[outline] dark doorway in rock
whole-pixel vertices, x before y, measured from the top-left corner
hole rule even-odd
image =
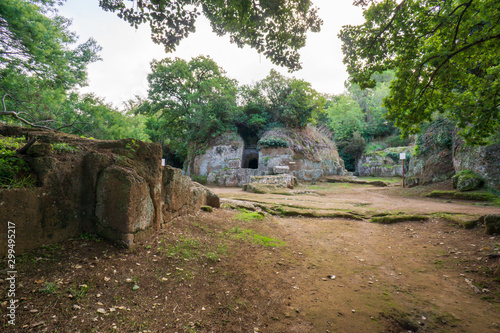
[[[237,125],[239,135],[243,138],[244,142],[244,147],[243,151],[241,167],[243,168],[258,169],[259,165],[259,152],[257,146],[259,138],[255,132],[249,128],[242,124]]]
[[[248,168],[253,169],[258,169],[258,159],[254,158],[249,161]]]

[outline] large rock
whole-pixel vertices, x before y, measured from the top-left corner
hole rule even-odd
[[[183,215],[196,213],[202,205],[208,205],[216,208],[220,208],[220,202],[218,196],[202,185],[191,181],[190,177],[182,175],[182,170],[168,166],[165,166],[163,170],[162,185],[163,190],[162,194],[163,202],[163,222],[164,224],[178,217]]]
[[[13,126],[0,126],[0,135],[18,137],[37,137],[37,142],[28,151],[28,155],[23,157],[31,168],[32,176],[37,178],[37,187],[33,189],[0,189],[0,237],[6,239],[7,224],[12,221],[16,226],[16,250],[18,254],[45,244],[63,241],[84,232],[93,232],[113,241],[129,246],[152,233],[173,218],[186,214],[195,214],[202,204],[219,207],[219,198],[206,188],[182,175],[181,170],[168,167],[161,168],[161,145],[130,139],[111,141],[91,140],[65,134]],[[7,247],[0,247],[0,258],[6,254]],[[53,149],[62,146],[67,149]]]
[[[289,173],[301,180],[315,180],[323,176],[347,174],[343,161],[339,156],[335,145],[331,140],[310,126],[303,128],[278,128],[267,131],[259,138],[255,137],[247,138],[247,145],[237,133],[226,133],[216,138],[210,142],[206,152],[190,159],[185,170],[187,174],[197,176],[207,176],[207,183],[222,186],[241,186],[249,181],[249,176],[266,175],[281,172],[287,168]]]
[[[405,177],[407,184],[414,185],[421,185],[438,182],[450,179],[455,172],[452,160],[452,140],[454,128],[454,124],[446,119],[437,119],[422,133],[419,136],[416,143],[415,152],[409,162],[408,172]]]
[[[457,134],[454,135],[453,150],[453,162],[456,172],[464,170],[470,170],[483,178],[487,187],[500,191],[500,144],[497,143],[485,146],[467,146],[464,142]]]
[[[260,141],[265,141],[271,138],[287,142],[288,147],[261,147],[259,151],[259,169],[264,171],[267,174],[272,174],[275,167],[282,166],[288,166],[291,174],[300,180],[304,180],[308,181],[315,180],[324,176],[339,175],[343,175],[347,173],[344,167],[344,162],[339,156],[335,145],[332,141],[312,127],[306,127],[301,129],[279,128],[273,129],[266,132],[262,135]]]
[[[496,214],[491,214],[483,217],[482,219],[484,222],[485,229],[485,233],[489,235],[498,234],[500,234],[500,215]]]
[[[483,179],[473,172],[469,170],[462,170],[456,174],[452,177],[452,181],[453,187],[457,189],[462,192],[476,190],[481,188],[484,182]]]
[[[188,163],[187,173],[199,176],[206,176],[215,171],[241,168],[242,164],[242,159],[244,144],[243,139],[235,133],[225,133],[214,139],[209,144],[209,146],[203,154],[198,155],[191,159]]]
[[[128,170],[117,166],[113,166],[102,171],[97,183],[97,200],[96,205],[97,229],[98,233],[105,236],[110,239],[130,245],[130,241],[133,240],[133,235],[138,231],[146,230],[152,227],[155,211],[147,182],[132,170]]]

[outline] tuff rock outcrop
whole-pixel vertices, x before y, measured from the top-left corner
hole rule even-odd
[[[65,134],[11,126],[0,126],[0,135],[4,137],[16,137],[37,138],[36,142],[22,157],[31,168],[31,175],[36,178],[36,186],[32,188],[0,189],[0,241],[5,244],[7,237],[7,222],[15,223],[17,253],[73,237],[83,232],[94,232],[112,241],[128,246],[165,226],[178,216],[196,213],[202,205],[219,206],[219,198],[205,187],[193,182],[178,169],[161,166],[161,147],[157,144],[147,143],[131,139],[112,141],[91,140]],[[7,247],[2,245],[0,249],[0,256],[4,256]]]

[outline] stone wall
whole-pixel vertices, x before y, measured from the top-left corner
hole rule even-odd
[[[259,169],[268,174],[272,174],[275,167],[280,166],[288,166],[291,174],[300,180],[304,180],[308,181],[320,178],[324,176],[339,175],[343,175],[347,173],[345,169],[343,160],[339,157],[338,152],[334,143],[326,137],[311,127],[307,127],[300,129],[277,128],[264,133],[260,140],[265,140],[268,138],[277,138],[286,141],[289,147],[267,148],[261,148],[259,152]]]
[[[406,163],[410,160],[413,153],[413,147],[392,147],[383,150],[370,153],[363,154],[358,161],[357,166],[357,170],[358,176],[363,177],[369,176],[378,177],[402,177],[403,173],[403,167],[402,162],[399,158],[401,153],[406,153]],[[406,171],[408,171],[407,164],[405,165]]]
[[[110,240],[128,246],[164,226],[173,219],[181,215],[194,213],[204,204],[218,206],[218,197],[199,184],[191,182],[189,177],[183,176],[181,170],[161,166],[161,147],[157,144],[147,143],[130,139],[111,141],[91,140],[65,134],[8,126],[0,126],[0,136],[36,137],[37,141],[22,158],[31,166],[33,176],[37,178],[37,186],[32,189],[0,189],[0,241],[5,244],[7,237],[6,233],[8,220],[16,224],[16,249],[18,253],[44,245],[61,241],[75,236],[83,232],[94,232]],[[59,151],[53,148],[62,142],[72,149],[65,151]],[[6,246],[0,245],[0,257],[5,255]]]
[[[223,169],[234,169],[241,168],[244,145],[243,139],[235,133],[226,133],[211,141],[208,148],[205,153],[195,156],[192,160],[188,162],[187,174],[193,174],[199,176],[207,176],[211,173]]]

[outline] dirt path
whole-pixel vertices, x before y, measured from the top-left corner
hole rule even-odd
[[[340,212],[359,219],[289,217],[224,208],[178,219],[131,249],[118,248],[92,234],[83,234],[66,242],[53,244],[16,258],[16,326],[8,324],[8,283],[5,279],[6,261],[0,263],[0,332],[186,332],[190,333],[263,332],[303,333],[312,332],[500,332],[500,280],[492,274],[499,264],[500,236],[487,236],[482,227],[466,230],[439,218],[435,213],[457,213],[475,216],[500,212],[500,208],[455,201],[423,198],[421,194],[434,188],[403,189],[399,187],[379,188],[361,185],[321,183],[317,185],[297,188],[302,194],[287,195],[246,193],[238,189],[214,188],[221,197],[244,200],[255,206],[288,208],[295,211],[321,213]],[[387,225],[370,223],[370,216],[384,212],[429,214],[430,219],[424,222],[403,222]]]
[[[274,218],[277,233],[305,258],[301,263],[290,263],[291,268],[283,276],[294,285],[290,305],[312,322],[312,332],[395,332],[406,331],[433,332],[437,331],[470,332],[500,332],[499,281],[491,279],[491,271],[495,266],[486,254],[500,251],[500,239],[496,236],[486,236],[482,229],[464,230],[439,219],[434,219],[424,222],[406,222],[390,225],[385,225],[341,219]],[[397,188],[376,188],[365,186],[353,186],[324,184],[315,187],[319,195],[304,195],[289,197],[270,194],[244,194],[238,189],[215,189],[222,197],[265,203],[283,204],[324,210],[333,209],[346,209],[371,213],[383,211],[428,214],[441,212],[469,214],[500,214],[500,208],[472,205],[468,203],[422,198],[417,191]],[[473,288],[480,289],[478,294]]]

